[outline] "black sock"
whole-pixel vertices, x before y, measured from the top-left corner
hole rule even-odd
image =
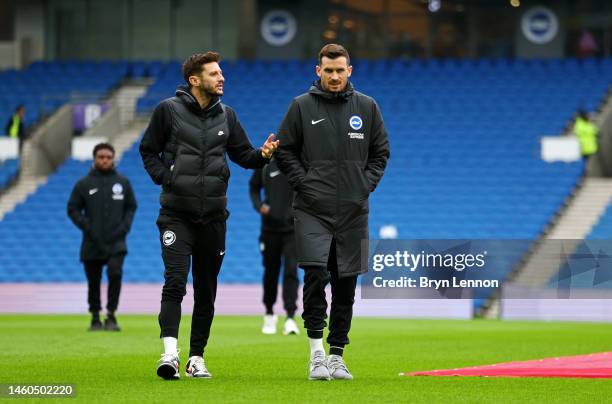
[[[342,356],[343,354],[343,348],[345,347],[334,346],[330,346],[329,353],[331,355],[335,355]]]
[[[92,314],[92,320],[93,322],[97,322],[101,320],[100,319],[99,312],[94,312],[90,313]]]
[[[273,309],[272,307],[266,307],[266,315],[272,315],[274,314]]]
[[[115,320],[114,312],[112,311],[108,311],[107,315],[107,319],[111,320]]]
[[[307,334],[308,338],[315,339],[319,339],[323,338],[323,330],[313,330],[307,329]]]
[[[294,313],[287,313],[287,319],[293,319],[294,317]]]

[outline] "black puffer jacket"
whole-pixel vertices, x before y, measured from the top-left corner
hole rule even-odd
[[[146,169],[155,183],[162,185],[160,201],[163,210],[185,214],[195,219],[200,219],[219,216],[227,217],[227,200],[226,193],[230,173],[226,159],[226,152],[232,161],[245,168],[259,168],[269,161],[261,156],[261,150],[253,148],[235,113],[230,107],[222,105],[218,97],[213,98],[206,109],[202,109],[197,101],[186,86],[178,86],[175,97],[162,101],[156,108],[140,145],[140,152]]]

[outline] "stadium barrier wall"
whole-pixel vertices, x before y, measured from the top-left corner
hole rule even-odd
[[[587,171],[590,176],[595,176],[612,177],[612,97],[609,97],[601,112],[598,124],[600,130],[599,137],[599,147],[596,159],[590,159]]]
[[[121,128],[120,110],[118,106],[114,105],[106,111],[83,135],[83,137],[95,137],[108,139],[108,141],[113,142],[117,136],[121,133],[122,127]]]
[[[27,157],[30,161],[24,162],[31,170],[30,174],[38,176],[47,175],[55,170],[71,154],[72,128],[72,109],[71,105],[64,105],[41,126],[34,132],[29,141],[31,148],[31,153]]]
[[[19,41],[0,41],[0,69],[12,68],[16,69],[21,67],[21,47]]]

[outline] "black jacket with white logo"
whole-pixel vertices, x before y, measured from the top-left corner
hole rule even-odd
[[[127,248],[125,239],[131,227],[137,204],[130,182],[127,178],[119,174],[113,169],[108,172],[92,169],[87,176],[83,177],[75,184],[67,205],[68,215],[77,227],[83,231],[83,237],[80,256],[81,261],[100,259],[107,259],[112,255],[127,254]]]
[[[162,185],[160,201],[163,213],[179,213],[197,221],[207,221],[213,218],[227,219],[227,199],[226,194],[230,173],[226,159],[226,152],[230,159],[244,168],[259,168],[269,161],[261,156],[261,150],[253,148],[235,113],[230,107],[222,105],[218,96],[212,99],[208,108],[202,109],[197,101],[186,86],[178,86],[175,97],[162,101],[156,108],[140,144],[140,151],[145,168],[155,183]]]
[[[292,207],[293,191],[288,182],[286,177],[277,166],[276,160],[272,158],[271,162],[262,169],[255,170],[249,182],[249,193],[251,201],[255,210],[259,213],[263,204],[270,206],[270,212],[266,215],[262,215],[262,230],[274,232],[289,232],[293,231],[293,211]],[[263,201],[260,193],[263,188]]]
[[[326,265],[332,237],[336,239],[336,248],[340,277],[361,273],[359,247],[362,239],[368,239],[368,199],[383,175],[390,153],[387,134],[379,108],[372,98],[354,90],[350,82],[343,93],[331,93],[323,90],[317,80],[306,94],[300,95],[293,100],[279,130],[279,149],[276,154],[278,165],[296,192],[293,205],[296,212],[295,231],[300,265]]]

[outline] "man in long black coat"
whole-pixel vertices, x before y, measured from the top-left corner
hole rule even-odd
[[[68,215],[73,222],[83,233],[80,257],[84,265],[88,281],[88,296],[89,310],[92,314],[90,330],[95,331],[103,328],[99,315],[101,309],[100,294],[100,285],[103,266],[107,265],[108,285],[107,317],[103,329],[114,331],[120,331],[115,315],[118,305],[121,287],[123,262],[127,252],[126,237],[130,229],[137,206],[136,200],[129,180],[115,171],[114,163],[115,150],[109,143],[102,143],[95,146],[93,153],[94,157],[94,166],[88,174],[77,182],[72,191],[67,207]]]
[[[368,199],[382,177],[390,154],[387,134],[379,108],[372,98],[356,91],[348,79],[352,72],[348,52],[341,45],[329,44],[321,49],[316,72],[319,78],[306,93],[293,100],[279,130],[280,146],[277,155],[278,166],[287,177],[295,192],[294,205],[296,242],[299,266],[305,270],[303,296],[303,317],[311,348],[309,379],[353,379],[342,358],[344,347],[349,343],[348,334],[351,323],[357,275],[363,272],[360,264],[361,241],[368,238]],[[326,359],[322,341],[327,305],[324,287],[331,282],[332,297],[328,339],[330,356]]]

